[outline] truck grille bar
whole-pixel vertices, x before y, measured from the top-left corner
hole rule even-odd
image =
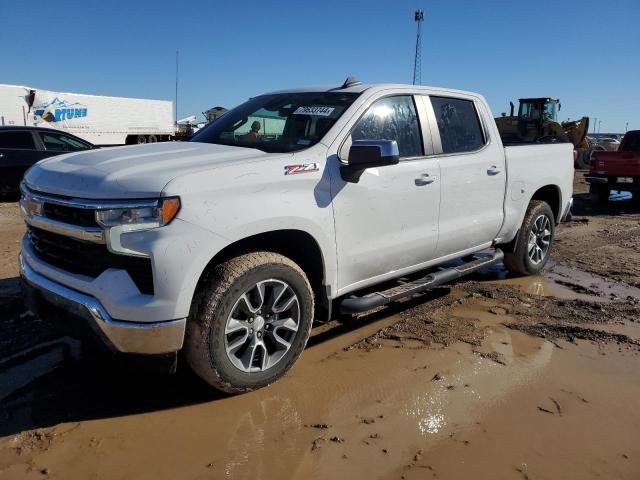
[[[44,262],[67,272],[95,278],[110,268],[125,270],[142,293],[153,295],[154,291],[151,259],[115,253],[109,250],[105,230],[97,224],[96,215],[97,210],[112,208],[157,207],[157,200],[135,200],[130,202],[116,201],[98,201],[60,197],[32,191],[22,183],[20,206],[27,228],[27,237],[35,256]]]

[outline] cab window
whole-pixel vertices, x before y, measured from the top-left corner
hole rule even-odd
[[[473,101],[463,99],[444,97],[430,97],[434,111],[440,135],[443,153],[447,154],[469,152],[480,149],[486,142],[478,115]]]
[[[373,103],[355,125],[351,131],[351,140],[393,140],[397,142],[401,158],[423,156],[423,145],[414,102],[412,96],[393,96],[380,99]]]

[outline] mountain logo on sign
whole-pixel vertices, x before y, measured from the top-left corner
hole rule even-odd
[[[77,102],[73,103],[68,102],[57,97],[55,97],[52,101],[43,103],[35,108],[34,114],[36,118],[51,123],[78,118],[86,117],[88,109],[83,105]]]

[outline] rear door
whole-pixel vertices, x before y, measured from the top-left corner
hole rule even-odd
[[[29,167],[38,161],[43,158],[44,152],[39,149],[35,138],[30,130],[10,129],[0,130],[0,191],[14,192],[18,190],[20,182],[24,174]]]
[[[483,104],[472,96],[431,96],[424,99],[432,122],[434,149],[440,162],[441,182],[439,237],[437,256],[441,257],[486,245],[495,239],[501,227],[504,216],[504,199],[506,184],[505,157],[501,144],[490,137],[482,119],[489,115],[482,112]]]
[[[438,239],[438,213],[440,197],[440,188],[438,159],[427,156],[433,152],[428,127],[420,123],[418,115],[425,107],[410,94],[386,95],[369,103],[361,113],[346,137],[342,137],[338,157],[347,159],[349,146],[353,140],[396,140],[400,151],[400,164],[365,170],[357,183],[344,182],[339,172],[340,159],[332,163],[331,186],[334,212],[340,289],[362,287],[391,276],[402,270],[432,259],[435,252]]]

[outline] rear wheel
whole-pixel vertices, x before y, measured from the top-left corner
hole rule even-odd
[[[146,144],[147,142],[147,137],[144,135],[138,135],[136,138],[136,143],[139,144]]]
[[[158,138],[154,135],[149,135],[147,139],[147,143],[156,143],[158,142]]]
[[[266,386],[284,376],[300,355],[307,342],[312,324],[314,307],[312,290],[306,276],[299,266],[287,257],[271,252],[254,252],[234,258],[215,267],[204,279],[194,301],[188,322],[185,343],[185,352],[188,363],[197,374],[214,387],[229,393],[241,393]]]
[[[546,202],[538,200],[532,200],[526,212],[514,250],[505,254],[504,265],[511,272],[526,275],[538,274],[544,267],[548,261],[555,230],[555,220],[553,212]]]

